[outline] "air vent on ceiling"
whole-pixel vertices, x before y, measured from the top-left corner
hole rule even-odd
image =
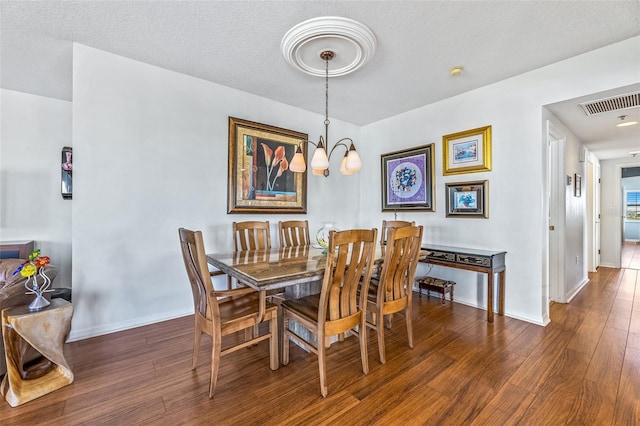
[[[628,93],[598,100],[581,103],[580,104],[587,116],[608,112],[631,108],[640,106],[640,91],[636,92]]]

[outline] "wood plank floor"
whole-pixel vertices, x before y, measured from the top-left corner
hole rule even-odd
[[[173,425],[177,424],[258,425],[336,424],[341,425],[450,425],[640,425],[640,271],[602,268],[591,276],[591,283],[569,304],[551,305],[552,324],[542,327],[499,316],[493,325],[486,322],[484,311],[456,303],[441,305],[438,298],[414,297],[414,349],[407,348],[404,326],[399,317],[387,333],[387,364],[378,363],[375,336],[369,335],[369,375],[362,376],[356,339],[349,338],[330,347],[328,358],[328,398],[320,397],[316,357],[293,346],[289,365],[270,371],[267,341],[223,358],[215,399],[208,399],[210,342],[203,343],[197,370],[191,371],[192,316],[68,344],[65,351],[76,376],[73,384],[14,409],[0,400],[0,422],[3,426],[49,424],[126,424]]]
[[[636,269],[640,269],[640,243],[632,242],[626,242],[622,245],[621,258],[621,267],[624,268]]]

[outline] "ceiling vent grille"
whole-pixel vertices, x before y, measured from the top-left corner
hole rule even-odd
[[[579,104],[582,108],[587,116],[608,112],[631,108],[640,106],[640,91],[636,92],[628,93],[598,100],[581,103]]]

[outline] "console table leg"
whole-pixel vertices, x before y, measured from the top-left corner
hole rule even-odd
[[[487,321],[491,324],[493,322],[494,312],[493,302],[494,286],[493,272],[491,272],[486,275],[488,275],[487,288]]]
[[[504,270],[499,273],[499,281],[498,286],[499,284],[498,306],[498,314],[503,316],[504,314],[505,296],[505,285],[506,287],[505,278],[505,272]]]

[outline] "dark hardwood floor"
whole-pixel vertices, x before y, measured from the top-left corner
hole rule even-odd
[[[0,400],[0,423],[4,425],[148,424],[153,425],[198,424],[276,425],[287,424],[388,425],[392,424],[475,425],[640,425],[640,279],[638,270],[601,268],[571,304],[552,304],[550,325],[543,327],[496,315],[495,324],[487,324],[484,311],[456,303],[442,305],[437,297],[414,297],[414,349],[407,348],[403,322],[398,318],[387,332],[387,364],[378,363],[376,336],[369,334],[369,375],[362,376],[357,339],[350,338],[329,348],[328,371],[329,397],[320,397],[316,357],[292,346],[291,362],[275,371],[269,369],[268,342],[223,357],[215,399],[208,399],[210,340],[202,345],[198,369],[191,371],[192,316],[68,344],[65,352],[75,374],[75,383],[15,409]]]

